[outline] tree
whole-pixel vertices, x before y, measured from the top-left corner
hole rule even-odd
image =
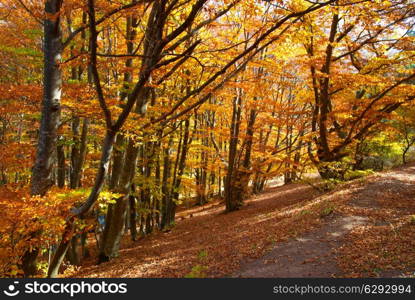
[[[412,15],[413,7],[409,1],[398,1],[392,5],[390,1],[382,1],[376,4],[377,9],[371,9],[370,13],[362,12],[371,4],[367,3],[360,5],[344,6],[333,4],[330,11],[331,19],[330,24],[326,24],[326,19],[319,20],[308,17],[304,18],[304,27],[309,36],[305,46],[309,61],[310,87],[313,92],[313,115],[312,120],[313,142],[316,148],[316,155],[312,154],[310,149],[310,158],[317,167],[323,178],[339,177],[335,164],[347,155],[347,147],[356,140],[365,135],[367,131],[387,114],[395,110],[402,104],[413,99],[413,94],[400,93],[400,88],[408,84],[415,76],[411,70],[399,71],[401,64],[408,64],[410,60],[403,49],[391,55],[389,51],[397,45],[404,36],[396,38],[390,36],[398,26],[408,31],[407,19]],[[321,28],[327,28],[327,35],[321,40],[316,39],[318,33],[325,35]],[[383,26],[378,23],[388,20],[387,25]],[[361,18],[363,13],[366,18]]]

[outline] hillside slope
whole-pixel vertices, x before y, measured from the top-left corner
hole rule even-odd
[[[97,265],[91,260],[78,269],[64,275],[68,277],[260,277],[322,277],[395,276],[415,270],[415,228],[413,215],[415,211],[415,166],[409,165],[337,186],[333,191],[323,194],[307,185],[294,184],[273,188],[246,201],[246,205],[239,211],[228,214],[223,214],[224,208],[221,203],[213,203],[178,213],[176,227],[169,232],[157,232],[136,242],[125,243],[119,257],[110,262]]]

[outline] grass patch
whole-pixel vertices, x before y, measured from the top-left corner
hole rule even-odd
[[[183,277],[187,278],[205,278],[206,276],[206,272],[208,269],[206,266],[202,265],[197,265],[193,267],[192,266],[191,272],[190,272]]]

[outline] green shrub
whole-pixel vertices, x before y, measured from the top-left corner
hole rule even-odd
[[[337,185],[343,182],[342,180],[338,179],[304,179],[298,182],[304,183],[309,185],[320,192],[324,193],[327,192],[331,191],[336,188]]]
[[[206,272],[208,268],[205,266],[199,265],[195,265],[197,266],[192,267],[191,272],[186,275],[185,274],[185,278],[205,278],[206,276]]]
[[[329,204],[327,205],[320,210],[320,216],[321,218],[326,217],[332,214],[335,210],[335,206],[331,204]]]
[[[208,254],[207,250],[201,250],[198,255],[198,258],[201,260],[203,260],[207,258]]]
[[[369,169],[367,170],[348,170],[345,174],[345,180],[351,180],[364,177],[371,175],[375,173],[373,170]]]

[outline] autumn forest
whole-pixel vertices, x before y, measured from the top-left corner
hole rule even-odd
[[[0,277],[366,277],[403,276],[415,270],[415,2],[410,0],[0,0]]]

